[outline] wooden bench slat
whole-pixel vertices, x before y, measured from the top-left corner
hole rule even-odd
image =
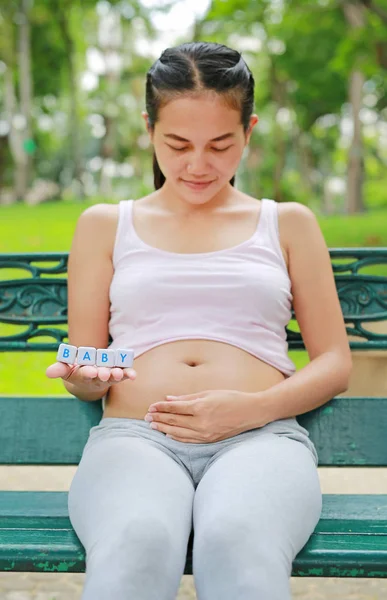
[[[67,498],[68,492],[24,491],[0,491],[0,529],[36,528],[45,529],[72,529],[71,523],[68,514]]]
[[[102,415],[101,401],[83,402],[72,396],[32,397],[0,397],[0,420],[2,424],[2,442],[0,446],[0,464],[42,464],[75,465],[79,463],[91,427],[98,425]],[[298,421],[309,431],[318,453],[320,466],[346,465],[351,466],[387,466],[387,449],[385,429],[387,421],[387,398],[347,397],[338,397],[319,408],[298,417]]]
[[[84,572],[85,568],[84,551],[74,531],[58,527],[57,529],[0,529],[1,542],[0,547],[0,571],[39,572]]]
[[[3,425],[2,434],[2,442],[0,446],[0,464],[20,464],[75,465],[79,463],[84,446],[87,440],[90,428],[98,424],[102,416],[102,410],[101,401],[93,402],[83,402],[72,396],[52,396],[34,397],[18,396],[0,397],[0,421]]]
[[[356,577],[383,578],[387,577],[387,533],[382,536],[377,536],[348,533],[344,534],[331,535],[313,534],[305,547],[299,554],[293,564],[292,575],[302,577]]]
[[[387,577],[387,495],[324,495],[321,519],[309,541],[297,557],[293,566],[293,576]],[[0,493],[0,570],[22,571],[65,572],[85,572],[84,550],[71,526],[67,505],[67,492],[4,492]],[[191,532],[186,560],[185,574],[192,574],[192,552],[193,532]]]
[[[308,430],[318,452],[320,466],[387,466],[387,451],[386,434],[387,412],[387,397],[358,397],[338,397],[314,410],[297,417],[298,422]]]

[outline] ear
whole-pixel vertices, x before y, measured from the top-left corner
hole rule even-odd
[[[249,143],[252,132],[253,129],[258,122],[259,120],[258,116],[255,114],[253,114],[250,119],[250,122],[249,127],[246,133],[246,144],[248,144]]]
[[[152,143],[153,141],[153,132],[149,125],[149,116],[147,112],[142,110],[141,115],[144,120],[146,124],[146,128],[151,140]]]
[[[147,129],[149,132],[149,128],[148,121],[149,117],[147,113],[144,110],[143,112],[142,110],[141,115],[144,120],[146,124]]]

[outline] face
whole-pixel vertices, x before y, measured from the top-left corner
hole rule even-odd
[[[166,179],[163,189],[167,193],[192,204],[202,204],[226,190],[239,165],[244,148],[249,142],[252,130],[258,120],[256,114],[251,117],[249,131],[245,134],[240,119],[240,112],[229,108],[216,94],[195,98],[185,97],[170,102],[159,111],[159,118],[153,131],[149,128],[146,113],[141,113],[146,122],[159,165]]]

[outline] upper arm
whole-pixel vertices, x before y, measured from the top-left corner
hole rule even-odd
[[[68,315],[69,343],[76,346],[91,346],[97,348],[106,348],[109,340],[108,324],[110,309],[109,290],[113,272],[112,255],[118,216],[118,205],[99,204],[87,208],[80,216],[77,223],[70,252],[68,266]]]
[[[340,362],[344,369],[351,369],[351,354],[343,316],[336,288],[329,252],[319,225],[314,213],[307,207],[297,203],[292,202],[281,205],[280,229],[283,233],[286,243],[289,259],[289,272],[292,288],[294,310],[308,354],[311,360],[323,353],[332,351],[338,353]]]

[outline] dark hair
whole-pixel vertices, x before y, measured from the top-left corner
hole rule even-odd
[[[161,55],[148,71],[146,78],[146,110],[149,116],[148,123],[152,129],[158,119],[159,110],[170,101],[189,94],[196,97],[209,89],[222,95],[226,104],[232,108],[240,111],[242,125],[246,133],[254,107],[254,77],[239,52],[221,44],[209,42],[192,42],[165,49]],[[155,189],[161,188],[165,181],[165,176],[161,171],[154,151],[153,153],[153,168]],[[235,175],[229,182],[234,185]]]

